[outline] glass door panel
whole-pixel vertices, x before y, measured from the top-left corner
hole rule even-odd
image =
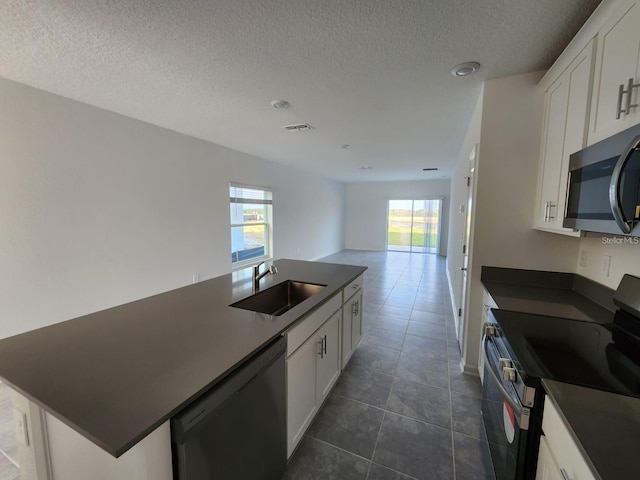
[[[432,200],[388,200],[387,250],[394,251],[401,251],[417,253],[437,253],[439,245],[439,231],[441,200],[436,199]]]

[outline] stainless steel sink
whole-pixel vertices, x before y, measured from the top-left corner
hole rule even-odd
[[[283,282],[230,305],[232,307],[278,316],[283,314],[303,301],[320,292],[326,285],[315,284],[289,280]]]

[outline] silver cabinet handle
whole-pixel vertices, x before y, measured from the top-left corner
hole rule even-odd
[[[465,267],[460,267],[460,271],[467,271],[467,268]]]
[[[552,220],[555,219],[555,216],[551,216],[551,210],[552,208],[556,208],[556,205],[551,201],[549,201],[548,216],[547,222]]]
[[[636,221],[634,220],[627,220],[623,211],[620,198],[620,185],[624,169],[629,159],[636,151],[640,149],[640,134],[632,140],[619,158],[615,166],[613,171],[609,188],[609,198],[610,204],[614,218],[617,224],[624,233],[630,234]]]
[[[617,102],[616,115],[616,119],[620,119],[622,113],[625,113],[625,111],[622,107],[622,97],[625,92],[624,91],[624,84],[620,84],[619,86],[619,90]]]
[[[546,201],[545,203],[545,207],[544,222],[549,222],[550,210],[550,201]]]
[[[626,115],[630,114],[632,108],[638,107],[638,104],[631,104],[632,93],[634,89],[640,87],[640,84],[634,83],[634,79],[630,78],[628,81],[626,90],[624,89],[625,85],[623,84],[619,85],[619,90],[616,113],[616,119],[620,119],[622,113]],[[625,108],[622,107],[622,97],[625,93],[627,95]]]
[[[323,359],[325,354],[326,354],[326,335],[323,336],[318,342],[319,346],[320,344],[320,349],[319,354],[321,358],[322,359]]]
[[[356,316],[359,314],[359,300],[357,300],[353,303],[352,312],[355,317]]]
[[[561,467],[560,472],[563,478],[563,480],[570,480],[570,478],[565,469]]]

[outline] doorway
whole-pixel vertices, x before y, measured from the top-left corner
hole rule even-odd
[[[414,199],[406,200],[398,199],[388,200],[387,229],[387,251],[396,251],[416,253],[425,253],[438,254],[440,243],[442,199]]]
[[[463,178],[466,185],[466,204],[464,210],[464,221],[462,239],[462,254],[460,271],[461,275],[460,288],[460,300],[459,307],[455,321],[456,336],[461,349],[464,353],[464,343],[466,308],[466,303],[468,278],[469,256],[473,202],[473,181],[474,177],[477,152],[477,145],[474,146],[469,157],[469,175]]]

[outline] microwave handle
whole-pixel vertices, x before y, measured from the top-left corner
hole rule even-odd
[[[622,174],[629,159],[634,152],[640,148],[640,134],[631,141],[619,158],[616,164],[612,174],[609,190],[609,198],[610,204],[615,221],[624,234],[630,234],[632,230],[634,222],[626,219],[620,203],[620,186]]]

